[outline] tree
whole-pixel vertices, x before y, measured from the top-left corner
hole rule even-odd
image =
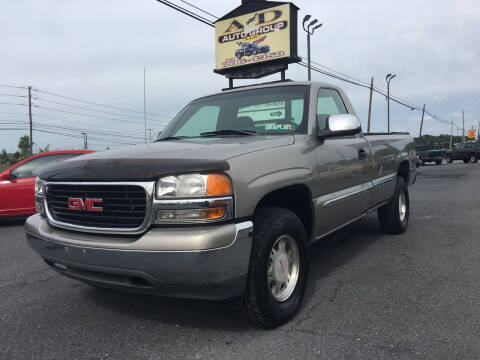
[[[44,147],[46,148],[41,149],[43,148],[39,148],[39,153],[49,152],[50,150],[50,145],[48,144]]]
[[[6,162],[8,161],[8,157],[7,153],[5,149],[2,149],[2,151],[0,157],[0,162]]]
[[[30,140],[29,136],[25,135],[21,137],[18,144],[18,148],[20,152],[22,158],[26,158],[31,155],[30,152]]]

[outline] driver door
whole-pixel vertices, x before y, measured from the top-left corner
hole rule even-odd
[[[316,139],[315,153],[317,162],[316,167],[314,195],[314,204],[316,211],[316,222],[315,232],[317,237],[327,233],[361,216],[373,203],[372,182],[373,163],[369,146],[365,138],[359,134],[356,135],[328,138],[323,141]],[[319,127],[326,129],[328,116],[348,113],[340,95],[336,90],[321,88],[318,93],[317,115]]]

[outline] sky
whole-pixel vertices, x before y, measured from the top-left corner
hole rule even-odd
[[[95,150],[123,146],[127,143],[141,143],[144,138],[143,108],[144,104],[143,90],[144,68],[146,75],[146,104],[149,132],[154,136],[185,104],[199,96],[217,92],[229,84],[225,78],[215,73],[214,29],[153,0],[90,0],[76,1],[54,0],[0,0],[0,147],[10,152],[16,151],[19,137],[28,133],[26,86],[33,86],[33,120],[37,128],[51,133],[34,131],[33,139],[37,149],[49,145],[51,149],[83,147],[81,129],[88,133],[88,145]],[[299,20],[309,13],[324,24],[311,38],[313,61],[366,82],[373,76],[377,87],[386,89],[385,76],[389,72],[397,75],[391,82],[391,94],[420,107],[425,104],[428,111],[448,122],[452,121],[461,126],[463,109],[466,128],[477,127],[480,119],[480,52],[479,39],[480,7],[477,0],[425,0],[421,1],[363,0],[325,1],[297,0],[295,4],[299,7]],[[369,90],[313,72],[312,79],[342,86],[349,96],[366,130]],[[391,103],[391,129],[397,131],[408,131],[417,137],[422,113]],[[373,99],[372,116],[372,131],[385,131],[387,122],[386,97],[376,94]],[[188,0],[193,4],[220,17],[239,5],[241,1]],[[450,133],[451,126],[426,116],[423,128],[423,134]],[[291,63],[286,77],[295,80],[307,80],[307,69]],[[298,27],[298,52],[302,57],[306,54],[306,34]],[[56,96],[51,93],[120,108],[108,108]],[[262,82],[280,79],[277,74],[259,80]],[[237,86],[253,82],[239,80]],[[180,0],[170,0],[186,7]]]

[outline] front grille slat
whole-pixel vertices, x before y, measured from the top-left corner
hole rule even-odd
[[[103,185],[75,184],[49,184],[46,193],[47,205],[51,216],[54,220],[67,224],[89,227],[102,228],[135,229],[141,227],[145,220],[147,208],[147,195],[143,187],[136,185],[107,184]],[[102,204],[96,203],[95,207],[102,207],[103,211],[71,210],[68,207],[68,198],[93,199],[102,199]]]

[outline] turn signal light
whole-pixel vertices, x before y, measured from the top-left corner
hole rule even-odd
[[[208,196],[223,195],[228,195],[232,194],[232,188],[231,183],[227,176],[220,174],[209,174],[207,180],[206,188],[206,192]]]
[[[205,212],[205,218],[209,220],[217,220],[223,218],[225,214],[225,208],[214,208],[212,209],[206,209]]]

